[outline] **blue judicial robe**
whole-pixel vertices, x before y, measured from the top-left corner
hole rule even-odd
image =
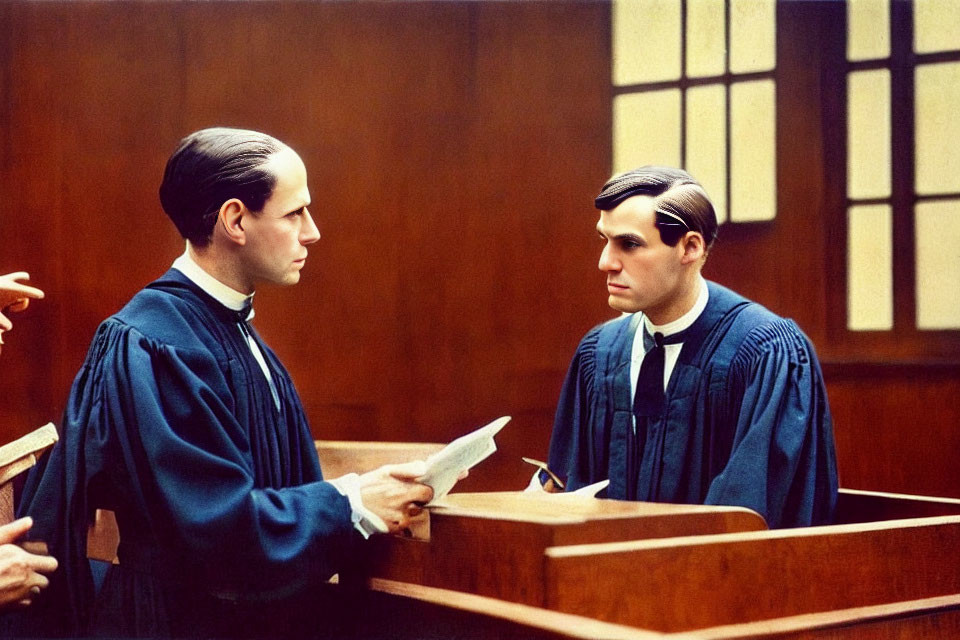
[[[313,595],[356,555],[359,538],[352,525],[350,503],[322,475],[306,417],[290,377],[273,352],[254,333],[276,386],[281,406],[277,409],[268,383],[238,327],[238,315],[213,299],[173,268],[136,295],[121,311],[101,324],[72,387],[57,446],[29,478],[18,511],[36,520],[29,537],[47,541],[60,566],[43,594],[18,623],[23,634],[77,635],[85,630],[115,636],[302,635],[290,616],[320,614]],[[119,566],[111,566],[96,597],[86,556],[87,523],[96,507],[116,512],[120,533]]]
[[[742,506],[758,511],[772,528],[828,523],[832,520],[838,485],[832,425],[822,374],[812,346],[794,322],[780,317],[724,287],[708,281],[709,295],[707,306],[688,331],[665,393],[665,409],[659,417],[641,421],[634,433],[630,377],[631,349],[642,314],[621,317],[594,328],[581,341],[564,383],[556,415],[548,463],[571,490],[609,478],[606,497],[641,501]]]

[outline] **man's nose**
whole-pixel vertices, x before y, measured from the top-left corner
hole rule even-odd
[[[605,272],[616,271],[620,271],[620,264],[618,260],[611,255],[610,246],[608,243],[603,249],[598,264],[598,269]]]
[[[300,241],[302,245],[312,244],[320,239],[321,235],[318,228],[308,210],[305,210],[304,215],[304,224],[301,230],[301,236]]]

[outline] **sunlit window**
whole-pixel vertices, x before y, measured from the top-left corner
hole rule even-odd
[[[857,61],[888,58],[890,54],[890,0],[848,0],[847,7],[847,60],[852,61]]]
[[[891,194],[891,121],[890,70],[885,68],[873,70],[855,71],[847,75],[847,117],[848,127],[847,192],[850,199],[889,198]]]
[[[919,202],[915,210],[917,258],[917,326],[921,329],[960,329],[960,259],[960,199]]]
[[[714,201],[719,221],[748,222],[772,220],[776,215],[776,149],[775,128],[776,9],[775,0],[614,0],[612,4],[613,172],[623,172],[649,163],[684,167],[701,182]]]
[[[897,330],[901,331],[960,330],[960,197],[960,119],[956,118],[960,95],[960,2],[935,0],[847,0],[847,329],[858,331]],[[912,283],[891,276],[899,269],[914,275]]]
[[[848,211],[848,248],[847,252],[848,284],[848,327],[854,330],[888,330],[893,328],[893,309],[892,216],[890,204],[851,206]]]

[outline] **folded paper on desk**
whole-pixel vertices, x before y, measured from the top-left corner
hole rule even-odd
[[[580,488],[572,491],[549,491],[541,484],[538,477],[539,472],[532,477],[530,482],[523,492],[553,496],[562,499],[566,496],[594,497],[609,485],[609,479],[603,480]]]
[[[435,493],[430,504],[434,504],[447,495],[463,472],[474,466],[496,451],[494,437],[512,417],[504,416],[468,434],[454,440],[443,449],[431,455],[425,460],[426,472],[417,480],[432,487]]]
[[[581,496],[596,497],[597,494],[608,486],[610,482],[609,478],[580,488],[576,490],[552,495],[565,496]]]

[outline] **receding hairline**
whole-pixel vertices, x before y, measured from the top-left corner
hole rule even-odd
[[[281,155],[287,152],[291,153],[298,158],[300,158],[299,154],[291,147],[281,141],[277,150],[271,153],[266,156],[264,164],[274,162],[276,157]]]

